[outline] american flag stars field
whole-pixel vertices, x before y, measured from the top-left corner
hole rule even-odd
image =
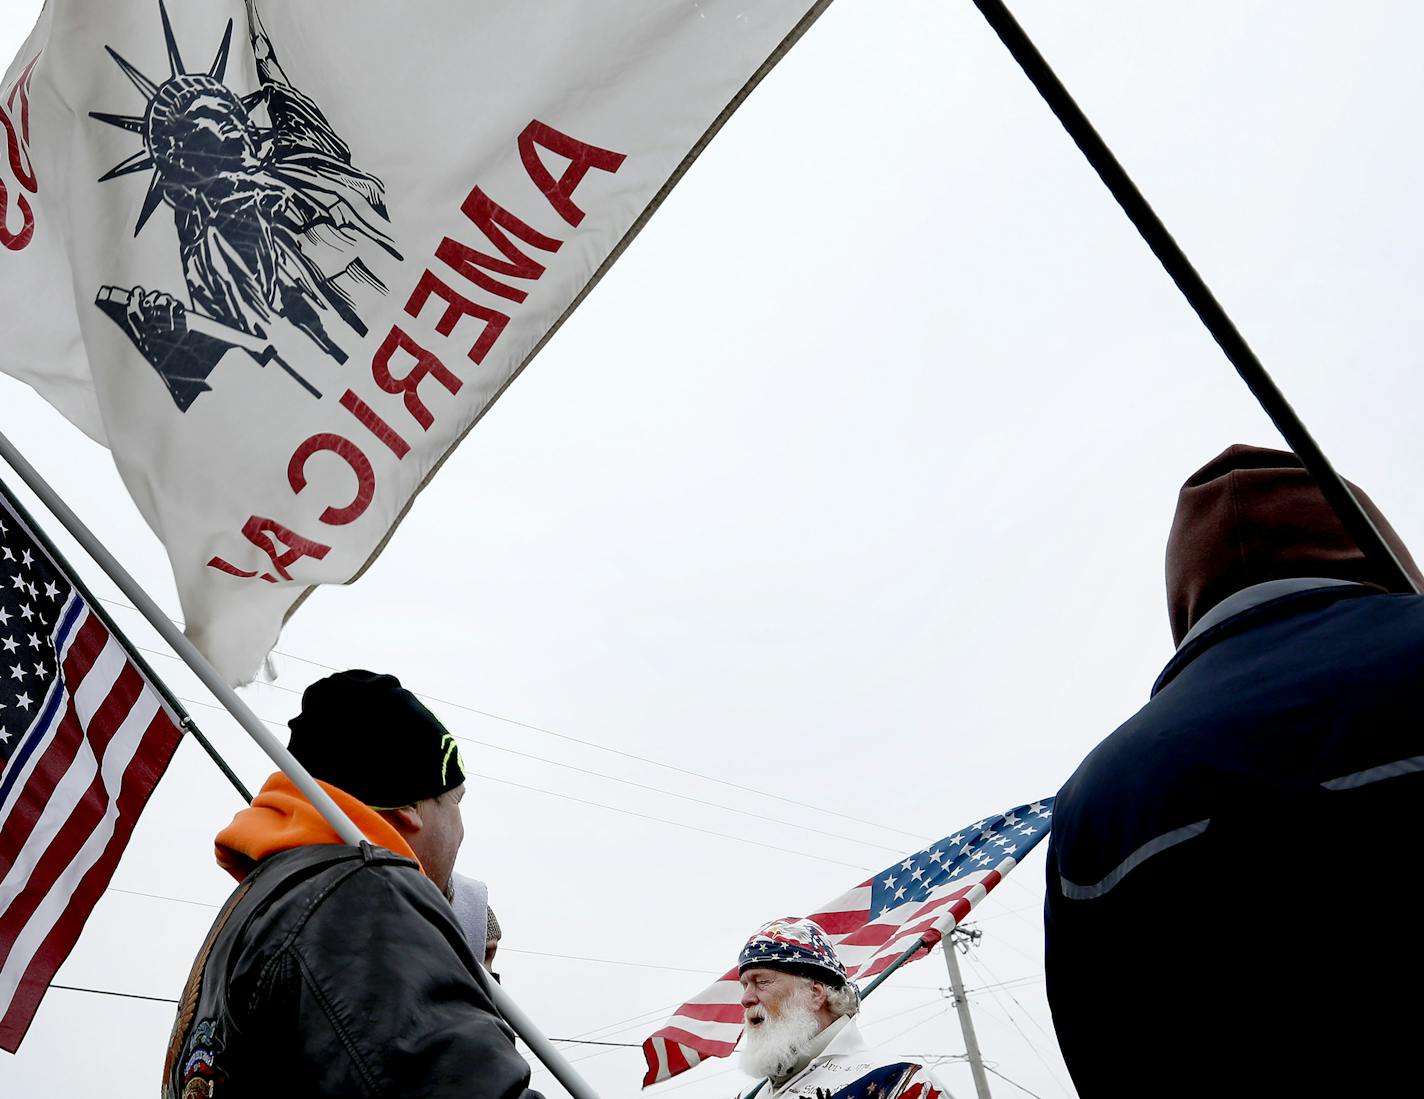
[[[0,593],[0,724],[0,761],[7,762],[23,726],[28,726],[47,684],[53,679],[56,655],[51,630],[72,590],[29,545],[25,544],[13,523],[0,516],[0,574],[5,588]]]
[[[870,908],[880,917],[886,916],[900,904],[929,901],[945,884],[1001,862],[1005,857],[1018,858],[1034,846],[1048,829],[1052,798],[1010,811],[1000,818],[985,818],[908,857],[869,883],[872,889]]]
[[[0,493],[0,1049],[16,1051],[48,986],[110,880],[139,815],[182,738],[180,722],[119,638],[47,551],[8,493]]]

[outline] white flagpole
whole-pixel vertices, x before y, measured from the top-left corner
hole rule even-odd
[[[0,431],[0,456],[18,475],[244,729],[320,813],[346,844],[358,846],[366,840],[358,828],[282,743],[269,730],[203,656],[6,437]],[[505,1020],[575,1099],[599,1099],[596,1093],[495,981],[479,980],[484,974],[475,975]]]

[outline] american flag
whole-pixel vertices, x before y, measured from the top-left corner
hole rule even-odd
[[[56,970],[67,956],[98,899],[107,886],[142,809],[182,737],[179,719],[78,587],[46,549],[15,501],[0,485],[0,1048],[15,1053]]]
[[[936,927],[945,935],[1048,833],[1054,799],[1048,798],[975,822],[911,854],[807,916],[823,928],[847,970],[847,977],[862,985],[886,969],[919,936]],[[730,1056],[744,1026],[738,970],[735,966],[714,983],[677,1009],[667,1024],[642,1042],[647,1066],[644,1088],[684,1072],[707,1058]]]

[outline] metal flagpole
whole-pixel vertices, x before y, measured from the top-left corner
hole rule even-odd
[[[1001,0],[973,0],[977,6],[1095,170],[1213,336],[1290,447],[1316,481],[1328,502],[1365,555],[1386,568],[1396,590],[1419,592],[1419,588],[1340,475],[1336,471],[1214,295],[1078,105]]]
[[[344,843],[359,846],[365,837],[315,780],[278,740],[172,622],[5,436],[0,432],[0,454],[44,504],[222,704],[331,825]]]
[[[194,738],[226,777],[245,802],[252,801],[252,795],[226,761],[198,728],[185,708],[156,674],[93,595],[61,552],[6,484],[0,479],[0,496],[24,522],[35,539],[60,566],[94,615],[102,622],[110,634],[119,639],[126,653],[178,717],[180,727]]]
[[[954,1004],[956,1008],[978,1099],[991,1099],[986,1074],[972,1021],[956,955],[955,936],[951,934],[941,942],[949,975]]]
[[[0,431],[0,455],[52,513],[245,730],[334,829],[343,842],[357,847],[366,840],[363,834],[302,765],[270,731],[130,575],[5,436]],[[575,1099],[598,1099],[597,1095],[499,985],[475,975],[509,1025]]]

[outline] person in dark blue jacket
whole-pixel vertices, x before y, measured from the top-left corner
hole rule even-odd
[[[1422,925],[1415,899],[1421,860],[1417,823],[1424,812],[1424,596],[1388,592],[1374,562],[1364,559],[1293,454],[1234,445],[1190,478],[1181,491],[1167,551],[1167,586],[1176,650],[1142,709],[1093,750],[1058,794],[1048,855],[1045,921],[1047,991],[1062,1052],[1081,1096],[1377,1095],[1417,1076]],[[1378,509],[1354,489],[1415,579],[1420,570]]]

